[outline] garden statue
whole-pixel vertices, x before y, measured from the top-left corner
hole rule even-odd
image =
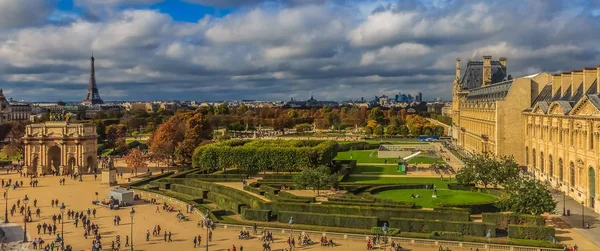
[[[437,198],[437,186],[434,185],[433,190],[434,190],[432,196],[432,198]]]

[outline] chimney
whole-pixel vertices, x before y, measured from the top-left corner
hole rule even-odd
[[[597,66],[596,73],[597,73],[596,78],[597,85],[596,86],[597,88],[596,93],[599,94],[600,94],[600,66]]]
[[[457,58],[456,61],[456,80],[460,80],[460,76],[461,78],[460,73],[461,75],[460,68],[460,63],[461,59],[459,58]]]
[[[501,65],[505,68],[507,67],[507,58],[505,57],[500,57],[499,60]]]
[[[553,76],[552,91],[552,95],[553,97],[561,86],[562,84],[562,78],[561,74],[555,74]],[[561,93],[560,93],[561,95],[563,94]]]
[[[572,95],[575,94],[575,93],[582,84],[583,80],[583,71],[581,70],[573,70],[571,74],[572,80],[571,82],[572,86]]]
[[[483,77],[482,86],[487,86],[491,84],[491,56],[483,56]]]
[[[571,73],[565,72],[564,71],[561,75],[562,79],[561,92],[561,96],[565,96],[566,91],[571,87],[571,83],[572,79],[571,77]],[[571,89],[571,94],[573,93]]]
[[[583,71],[583,89],[585,94],[591,86],[595,80],[597,76],[597,69],[595,68],[584,68]]]

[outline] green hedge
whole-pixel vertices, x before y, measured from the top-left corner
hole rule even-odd
[[[354,150],[367,150],[378,149],[380,145],[379,143],[375,144],[371,144],[366,142],[355,142],[351,143],[348,143],[338,144],[337,149],[338,152],[342,152]],[[384,143],[386,142],[381,142]]]
[[[369,188],[364,191],[369,193],[374,194],[381,192],[390,190],[409,189],[427,189],[427,186],[430,190],[431,189],[433,188],[433,184],[398,184],[396,185],[382,185],[376,186]]]
[[[356,202],[331,201],[324,201],[320,203],[322,204],[329,205],[337,205],[354,206],[375,207],[381,207],[402,208],[414,208],[415,204],[411,202],[397,203],[391,203],[387,204],[371,202],[364,202],[360,203]]]
[[[469,212],[439,212],[427,210],[408,209],[398,208],[391,208],[356,206],[348,206],[325,204],[313,204],[283,203],[277,202],[275,203],[271,203],[270,207],[274,212],[283,211],[293,211],[310,213],[329,214],[358,215],[366,215],[378,217],[379,221],[386,221],[392,218],[399,217],[419,219],[448,220],[453,221],[469,221],[470,217]]]
[[[382,229],[382,227],[372,227],[371,230],[371,234],[374,235],[385,235],[385,234]],[[389,228],[387,234],[389,236],[394,236],[400,233],[400,230],[396,228]]]
[[[197,180],[185,179],[170,179],[171,182],[178,183],[182,183],[187,186],[199,188],[212,192],[220,193],[228,196],[239,202],[248,206],[253,209],[267,209],[263,208],[265,202],[261,199],[251,194],[241,191],[237,189],[224,186],[209,182]]]
[[[357,203],[373,203],[374,201],[374,199],[358,199],[340,198],[330,197],[329,196],[328,201],[333,202],[340,202]]]
[[[269,221],[269,220],[271,216],[271,211],[269,210],[257,210],[253,209],[245,208],[242,213],[242,215],[245,219],[249,220],[262,221]]]
[[[279,202],[298,203],[310,203],[311,201],[307,199],[298,199],[281,197],[277,195],[275,195],[271,193],[264,193],[263,196],[268,199],[272,201]]]
[[[171,190],[176,192],[194,196],[202,198],[206,197],[203,195],[208,191],[197,188],[183,185],[178,184],[174,184],[172,185],[171,186]]]
[[[260,176],[264,177],[263,178],[263,181],[276,180],[280,180],[293,182],[295,176],[299,176],[298,175],[290,174],[264,174]]]
[[[260,188],[262,190],[266,192],[264,193],[270,193],[275,195],[279,193],[280,191],[280,189],[279,188],[275,188],[271,186],[265,185],[261,185]]]
[[[483,213],[482,218],[483,222],[495,224],[496,228],[506,230],[509,225],[518,225],[541,226],[545,226],[545,218],[542,216],[534,215],[518,214],[496,213]]]
[[[508,237],[517,239],[540,240],[549,240],[555,237],[555,230],[553,227],[537,226],[526,226],[512,225],[508,225]]]
[[[295,140],[255,140],[247,141],[232,140],[200,146],[195,149],[192,159],[193,166],[201,168],[203,170],[211,170],[229,168],[236,168],[240,170],[247,170],[248,172],[269,171],[300,171],[304,168],[313,168],[323,164],[329,163],[337,155],[337,143],[333,141]]]
[[[240,181],[247,178],[247,175],[233,174],[187,174],[186,177],[187,178],[212,179],[228,179]]]
[[[127,187],[137,187],[142,186],[148,184],[152,181],[167,177],[174,174],[173,170],[169,172],[165,172],[165,173],[152,176],[149,177],[138,181],[132,182],[128,184],[124,185]]]
[[[498,212],[498,208],[496,206],[496,202],[490,202],[492,203],[487,202],[489,203],[477,203],[463,204],[465,203],[458,204],[446,203],[442,205],[445,207],[462,208],[467,209],[469,210],[471,214],[477,214],[493,212]]]
[[[298,196],[288,192],[284,191],[280,191],[278,194],[278,196],[283,198],[290,199],[304,200],[315,203],[316,199],[315,197],[305,196]]]
[[[417,232],[426,233],[435,231],[454,232],[459,232],[464,235],[481,236],[486,236],[488,229],[494,237],[496,233],[495,225],[487,223],[466,222],[446,221],[441,221],[417,219],[412,217],[407,218],[394,218],[390,219],[390,226],[397,228],[404,232]]]
[[[244,190],[254,193],[258,195],[264,195],[265,192],[257,188],[256,188],[248,185],[244,187]]]
[[[289,223],[290,217],[293,217],[295,225],[296,224],[317,225],[322,226],[340,227],[355,228],[365,228],[369,229],[372,227],[377,225],[378,221],[377,217],[363,216],[336,215],[334,214],[319,214],[313,213],[295,212],[281,211],[277,213],[278,221],[284,223]]]
[[[224,209],[235,213],[240,214],[242,213],[242,209],[245,204],[235,200],[232,198],[226,195],[215,192],[209,192],[207,195],[207,199],[216,204],[219,209]]]
[[[460,232],[454,232],[436,231],[432,231],[429,237],[431,239],[449,240],[458,241],[462,241],[463,239],[463,234]]]

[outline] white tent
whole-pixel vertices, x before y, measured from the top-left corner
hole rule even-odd
[[[119,201],[119,204],[132,205],[134,201],[134,195],[133,191],[121,188],[117,188],[117,189],[110,190],[108,196],[109,200],[111,198],[115,199]]]

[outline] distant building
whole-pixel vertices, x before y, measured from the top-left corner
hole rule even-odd
[[[338,102],[330,101],[318,101],[311,95],[310,99],[306,101],[300,101],[292,100],[294,101],[289,101],[284,105],[286,105],[292,108],[309,108],[316,107],[318,108],[326,106],[335,107],[339,107],[339,103]]]
[[[416,97],[416,101],[418,102],[422,102],[423,101],[422,98],[422,94],[423,93],[419,92]]]
[[[3,93],[2,89],[0,89],[0,124],[11,122],[11,121],[28,120],[32,112],[32,107],[31,103],[23,102],[15,102],[11,100],[7,100]]]
[[[442,114],[442,109],[445,105],[445,103],[441,102],[434,102],[430,103],[427,103],[427,112],[432,113],[438,114]]]
[[[388,104],[388,96],[384,95],[383,94],[380,98],[379,96],[379,101],[378,99],[380,106],[387,106]]]

